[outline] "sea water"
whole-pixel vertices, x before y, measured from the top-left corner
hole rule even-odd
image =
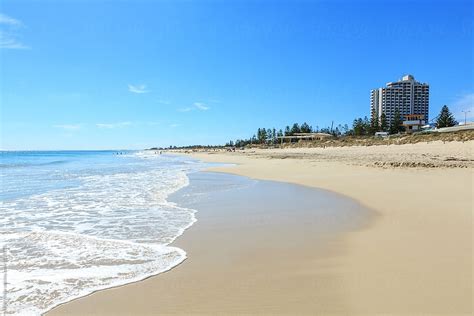
[[[167,200],[169,195],[188,185],[188,174],[203,169],[206,164],[187,158],[163,155],[153,151],[140,152],[128,151],[51,151],[47,152],[0,152],[0,251],[5,250],[0,259],[2,279],[6,279],[6,285],[0,284],[3,313],[15,315],[38,315],[57,305],[99,290],[140,280],[170,269],[183,261],[187,257],[184,250],[169,246],[187,228],[196,221],[194,209],[180,206]]]

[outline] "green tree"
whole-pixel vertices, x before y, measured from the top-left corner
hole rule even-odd
[[[330,127],[324,127],[326,128],[321,128],[320,131],[321,133],[332,134],[332,131]]]
[[[312,131],[311,125],[310,127],[305,121],[301,126],[300,129],[301,133],[311,133]]]
[[[268,143],[272,143],[274,139],[273,137],[272,130],[273,129],[268,128],[266,131],[266,142]]]
[[[261,145],[262,144],[266,143],[267,137],[267,132],[265,128],[259,128],[257,131],[257,135],[258,141]]]
[[[365,116],[363,120],[363,128],[364,130],[363,135],[367,135],[370,134],[371,128],[370,122],[367,116]]]
[[[291,130],[289,126],[286,126],[284,134],[286,135],[284,136],[290,136],[292,135]]]
[[[404,127],[402,125],[403,121],[401,116],[398,110],[395,110],[395,111],[394,115],[390,124],[390,129],[389,127],[390,134],[395,134],[404,131]]]
[[[450,111],[447,105],[444,105],[441,110],[436,122],[436,124],[437,128],[448,127],[450,127],[456,125],[457,123],[453,115]]]
[[[373,135],[380,130],[379,120],[377,115],[375,114],[377,113],[373,113],[371,117],[370,124],[370,129],[369,134],[372,135]]]
[[[252,144],[256,144],[257,142],[257,138],[255,134],[254,134],[251,139],[250,142]]]
[[[353,124],[353,129],[354,135],[359,136],[364,135],[365,131],[364,124],[364,122],[362,118],[356,118],[358,119],[354,119]]]
[[[351,129],[349,128],[348,124],[344,124],[343,131],[344,135],[346,135],[350,134]]]
[[[296,133],[300,133],[301,131],[299,126],[298,123],[294,123],[291,129],[291,134],[294,135]]]
[[[385,113],[382,113],[380,119],[380,130],[384,132],[387,132],[388,130],[388,124]]]

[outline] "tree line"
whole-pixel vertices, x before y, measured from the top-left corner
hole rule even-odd
[[[380,117],[380,121],[377,115],[371,115],[370,121],[367,116],[354,119],[351,129],[347,124],[321,128],[317,126],[314,128],[306,122],[301,124],[295,123],[290,127],[288,124],[284,129],[268,128],[258,128],[255,134],[251,137],[247,139],[238,139],[234,141],[230,141],[224,146],[237,147],[243,147],[252,144],[260,144],[275,145],[279,143],[282,136],[293,136],[298,133],[308,133],[317,132],[330,134],[334,136],[368,136],[373,135],[378,132],[386,132],[390,134],[396,134],[404,131],[403,120],[402,115],[396,110],[390,123],[387,119],[384,112]],[[444,105],[436,119],[436,128],[455,126],[457,123],[447,105]]]
[[[388,121],[384,113],[382,113],[379,120],[378,116],[372,113],[370,121],[367,117],[362,118],[358,118],[353,121],[352,135],[360,136],[363,135],[373,135],[377,132],[386,132],[390,134],[396,134],[405,131],[405,127],[402,125],[403,121],[402,115],[396,110],[390,123]],[[444,105],[441,110],[439,115],[435,118],[436,122],[435,124],[437,128],[450,127],[458,124],[453,115],[450,111],[447,105]]]
[[[362,119],[363,118],[358,118],[354,119],[352,131],[351,135],[359,136],[368,135],[373,135],[378,132],[387,132],[390,134],[396,134],[404,131],[404,127],[402,125],[403,120],[401,115],[398,110],[396,110],[393,117],[391,122],[388,122],[385,113],[382,113],[379,121],[378,116],[373,113],[370,120],[366,116]]]
[[[287,126],[283,129],[269,128],[258,128],[255,134],[251,138],[247,139],[238,139],[234,141],[229,141],[225,146],[230,146],[243,147],[247,145],[254,144],[261,144],[274,145],[280,143],[280,137],[285,136],[289,137],[299,133],[315,133],[317,132],[330,134],[334,136],[340,136],[348,133],[351,130],[347,124],[344,125],[340,124],[335,127],[329,127],[319,128],[317,125],[314,129],[311,125],[305,122],[301,124],[296,123]]]

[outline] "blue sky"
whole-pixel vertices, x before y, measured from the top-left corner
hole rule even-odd
[[[195,144],[220,144],[232,139],[250,137],[258,127],[283,127],[294,122],[306,121],[313,126],[350,123],[356,117],[369,115],[370,89],[383,86],[407,73],[413,74],[417,80],[430,83],[430,116],[435,117],[443,104],[448,104],[459,118],[463,109],[472,109],[473,95],[473,1],[396,1],[345,1],[73,1],[0,0],[1,122],[1,149],[110,149]]]

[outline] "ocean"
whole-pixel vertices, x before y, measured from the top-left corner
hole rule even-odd
[[[4,249],[0,264],[2,268],[2,280],[7,279],[6,288],[0,283],[3,311],[8,315],[39,315],[60,304],[99,290],[140,280],[170,269],[182,262],[186,257],[186,251],[169,245],[196,221],[194,209],[168,201],[168,197],[189,184],[188,175],[203,169],[207,164],[188,158],[164,155],[151,151],[30,151],[26,152],[1,152],[0,169],[0,250]]]

